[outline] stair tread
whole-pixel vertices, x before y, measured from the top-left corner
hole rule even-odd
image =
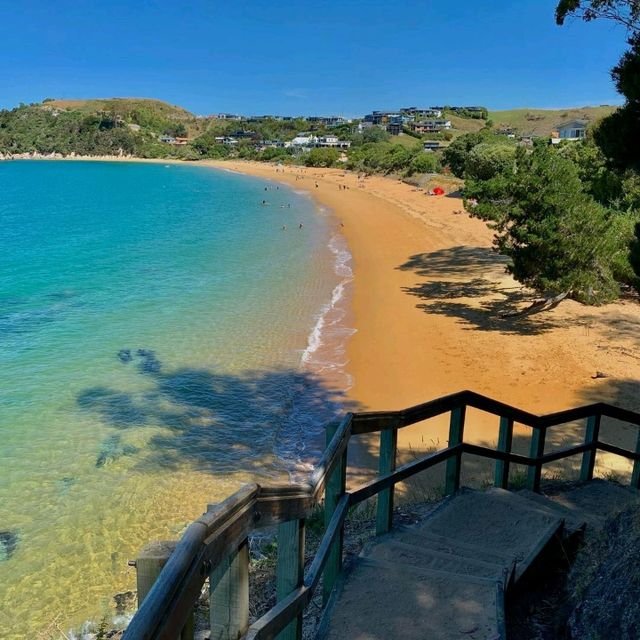
[[[352,637],[362,640],[388,640],[393,637],[409,640],[455,640],[468,637],[477,640],[495,640],[499,635],[498,604],[500,589],[495,581],[472,577],[462,578],[454,574],[420,568],[397,567],[391,563],[362,558],[358,561],[345,584],[329,624],[328,639],[335,640]]]
[[[552,501],[583,519],[594,528],[599,528],[607,518],[622,510],[630,504],[638,501],[639,495],[637,491],[603,480],[593,480],[570,491],[549,497]]]
[[[459,556],[454,553],[441,552],[391,539],[373,546],[367,553],[366,558],[408,565],[409,567],[423,568],[454,573],[462,577],[469,575],[503,581],[510,568],[507,564],[497,564],[485,562],[480,559],[472,559]]]
[[[484,492],[465,490],[456,495],[446,508],[437,511],[426,519],[423,524],[417,527],[417,531],[425,531],[447,536],[453,541],[484,546],[516,557],[525,556],[545,531],[557,518],[556,514],[545,513],[535,508],[524,498],[515,500],[506,492]]]
[[[583,514],[577,512],[558,502],[546,496],[534,492],[527,489],[519,490],[517,495],[522,497],[538,505],[542,508],[554,513],[563,518],[567,527],[567,530],[571,533],[582,529],[587,522]]]
[[[448,537],[425,531],[419,531],[413,527],[400,527],[395,535],[399,541],[405,542],[441,551],[450,553],[454,552],[462,557],[466,557],[473,558],[482,557],[484,561],[507,565],[513,562],[515,557],[513,554],[503,553],[499,550],[491,549],[483,545],[475,544],[467,544],[455,539],[455,541]]]

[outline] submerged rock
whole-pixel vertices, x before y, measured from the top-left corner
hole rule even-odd
[[[4,531],[0,531],[0,561],[6,561],[10,559],[16,550],[19,540],[19,535],[15,532],[6,530]]]
[[[120,350],[119,350],[117,355],[119,359],[122,363],[127,363],[131,361],[132,359],[131,349],[122,349]]]
[[[155,352],[151,350],[141,348],[137,350],[137,355],[141,358],[141,362],[139,364],[139,368],[142,373],[159,373],[161,368],[161,363],[155,354]]]
[[[95,464],[96,468],[101,468],[119,459],[120,457],[138,454],[139,448],[130,444],[122,444],[120,435],[114,435],[105,439],[102,444]]]

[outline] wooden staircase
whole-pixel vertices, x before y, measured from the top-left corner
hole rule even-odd
[[[605,519],[638,499],[637,492],[612,483],[596,481],[550,498],[526,490],[516,493],[494,488],[483,492],[464,489],[447,499],[422,522],[414,526],[396,529],[365,548],[351,570],[339,584],[321,626],[320,638],[331,640],[354,638],[361,640],[387,640],[395,638],[441,640],[496,640],[505,638],[505,595],[527,576],[551,545],[560,545],[586,528],[597,529]]]
[[[321,589],[326,612],[323,628],[328,637],[361,640],[428,638],[495,639],[504,638],[504,594],[519,585],[541,560],[549,545],[581,531],[599,527],[610,513],[629,503],[640,488],[640,437],[632,450],[601,438],[601,421],[630,424],[640,433],[640,414],[619,407],[598,403],[540,416],[467,390],[399,411],[348,413],[340,423],[327,426],[327,448],[306,483],[268,486],[247,485],[220,504],[214,505],[188,527],[178,544],[152,545],[136,559],[139,608],[124,634],[124,640],[192,640],[194,636],[194,608],[205,588],[209,589],[210,640],[301,640],[304,612]],[[249,579],[249,539],[258,528],[277,527],[277,603],[250,625]],[[419,526],[393,530],[395,485],[442,464],[445,501]],[[449,419],[448,446],[397,466],[397,434],[401,428],[448,413]],[[376,530],[380,543],[368,548],[349,575],[343,569],[343,538],[349,510],[376,496]],[[347,481],[347,454],[352,437],[377,433],[380,439],[378,476],[353,488]],[[581,488],[550,498],[540,495],[547,465],[572,458],[578,463]],[[600,451],[632,461],[629,489],[592,479]],[[461,471],[469,457],[493,462],[495,489],[482,492],[460,489]],[[464,437],[469,410],[492,414],[496,421],[496,445],[480,444]],[[305,524],[320,503],[324,503],[325,529],[311,562],[305,563]],[[574,435],[577,422],[584,425],[582,440],[561,449],[546,437],[570,424]],[[530,429],[529,455],[513,451],[514,424]],[[526,492],[509,493],[513,465],[526,466]]]

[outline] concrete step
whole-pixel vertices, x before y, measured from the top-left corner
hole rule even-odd
[[[576,519],[580,519],[595,529],[601,528],[606,519],[614,515],[640,499],[640,494],[635,490],[610,482],[602,480],[593,480],[570,491],[548,497],[548,499],[573,514]]]
[[[498,550],[491,549],[483,545],[471,544],[466,544],[459,541],[453,541],[449,536],[443,536],[422,530],[418,531],[415,527],[399,527],[394,533],[394,539],[423,548],[449,553],[455,553],[458,557],[475,559],[482,558],[483,561],[488,562],[506,567],[514,563],[514,557],[506,553],[502,553]]]
[[[494,581],[470,576],[464,578],[445,572],[361,558],[344,584],[338,603],[332,614],[327,635],[328,640],[343,640],[348,637],[363,640],[389,640],[401,638],[405,640],[459,640],[466,637],[475,640],[498,640],[504,637],[503,624],[504,616],[502,586]]]
[[[420,532],[435,534],[448,537],[453,542],[484,547],[520,561],[524,560],[546,532],[549,527],[558,523],[559,519],[555,514],[547,513],[534,507],[531,502],[513,495],[506,491],[490,491],[484,492],[465,489],[460,492],[442,509],[437,510],[415,529]],[[486,559],[480,556],[480,560]]]
[[[524,498],[539,506],[539,508],[543,509],[560,517],[565,521],[565,527],[567,535],[572,535],[583,530],[587,522],[581,513],[569,508],[550,498],[541,494],[536,493],[527,489],[524,489],[517,492],[517,496]]]
[[[441,571],[456,575],[463,579],[467,576],[473,576],[502,582],[506,588],[507,576],[511,574],[506,566],[458,556],[454,553],[441,552],[390,539],[375,545],[368,550],[366,557],[370,559],[405,565],[411,567]]]

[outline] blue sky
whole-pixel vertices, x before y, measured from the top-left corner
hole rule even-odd
[[[361,1],[351,0],[117,0],[103,1],[81,0],[0,0],[0,108],[50,97],[70,98],[124,96],[154,97],[179,104],[201,115],[216,112],[360,115],[372,109],[438,104],[482,104],[490,108],[582,106],[588,104],[620,104],[608,72],[625,48],[625,32],[604,21],[585,24],[575,20],[561,28],[554,23],[554,0]]]

